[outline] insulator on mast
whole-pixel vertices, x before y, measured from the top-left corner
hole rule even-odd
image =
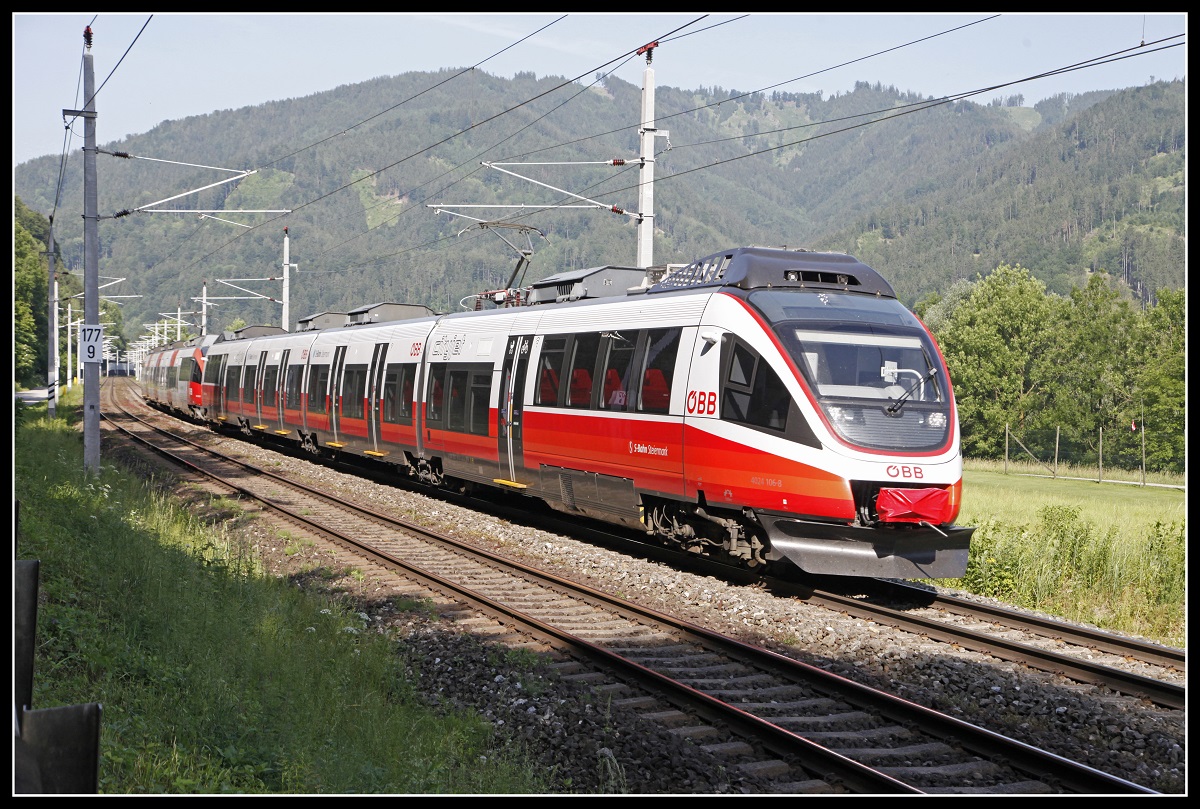
[[[85,26],[84,35],[84,39],[86,48],[90,50],[92,46],[93,40],[93,34],[92,30],[89,26]]]
[[[614,159],[611,161],[611,165],[616,166],[622,166],[626,164],[626,160],[622,159]]]

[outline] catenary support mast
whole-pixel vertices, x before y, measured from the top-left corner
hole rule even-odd
[[[86,27],[84,33],[86,47],[83,61],[85,106],[83,111],[67,111],[80,114],[84,121],[84,266],[85,273],[84,294],[84,328],[100,330],[99,317],[98,259],[99,253],[96,124],[94,62],[91,50],[92,34],[90,27]],[[100,398],[99,394],[100,360],[98,356],[84,359],[84,409],[83,420],[85,473],[98,474],[100,470]]]

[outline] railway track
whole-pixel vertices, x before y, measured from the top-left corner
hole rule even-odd
[[[863,793],[1149,793],[1145,788],[805,664],[460,543],[417,526],[303,487],[268,471],[228,458],[210,460],[210,451],[186,441],[170,452],[195,469],[217,465],[213,473],[244,498],[255,497],[296,527],[335,542],[348,553],[366,554],[376,563],[487,616],[488,631],[507,636],[510,643],[532,645],[559,656],[565,677],[597,681],[594,687],[695,742],[699,750],[770,783],[772,791],[792,793],[858,792]],[[108,421],[141,440],[161,444],[170,439],[127,413]]]
[[[613,548],[646,555],[664,563],[737,582],[761,584],[780,597],[797,599],[837,612],[1022,665],[1145,700],[1167,709],[1182,710],[1186,704],[1186,653],[1180,649],[952,595],[908,583],[889,580],[805,577],[801,580],[768,577],[659,546],[648,546],[644,541],[603,528],[581,527],[550,514],[536,520],[543,529],[581,537]],[[519,512],[506,510],[507,517],[517,519]]]

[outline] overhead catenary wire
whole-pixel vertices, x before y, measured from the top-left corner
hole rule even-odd
[[[1140,53],[1128,53],[1129,50],[1139,50],[1144,44],[1134,49],[1127,49],[1031,76],[935,99],[918,102],[903,108],[889,108],[881,117],[853,125],[723,159],[655,178],[655,184],[737,161],[804,144],[819,139],[845,133],[863,127],[886,122],[902,116],[963,100],[978,95],[1029,81],[1134,57],[1178,46],[1183,43],[1176,43]],[[733,140],[743,140],[791,130],[826,125],[832,121],[824,121],[781,128],[775,130],[672,147],[677,148]],[[637,189],[640,184],[636,183],[603,192],[603,194],[616,194]],[[850,120],[868,115],[878,115],[881,111],[848,116],[834,121]],[[549,210],[557,206],[549,202],[542,210]],[[582,190],[593,192],[595,185]],[[1159,42],[1176,38],[1180,35]]]

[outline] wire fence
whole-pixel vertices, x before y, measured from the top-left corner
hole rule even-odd
[[[1012,432],[1008,423],[1005,429],[1005,473],[1010,462],[1033,463],[1044,468],[1051,477],[1058,477],[1061,469],[1071,469],[1074,476],[1078,476],[1081,470],[1095,469],[1095,479],[1100,482],[1104,481],[1106,468],[1111,473],[1120,470],[1125,473],[1120,479],[1125,480],[1129,471],[1140,472],[1142,484],[1146,483],[1146,451],[1144,426],[1133,422],[1128,430],[1100,428],[1095,436],[1072,437],[1064,434],[1060,426],[1052,429],[1031,430],[1019,437]]]

